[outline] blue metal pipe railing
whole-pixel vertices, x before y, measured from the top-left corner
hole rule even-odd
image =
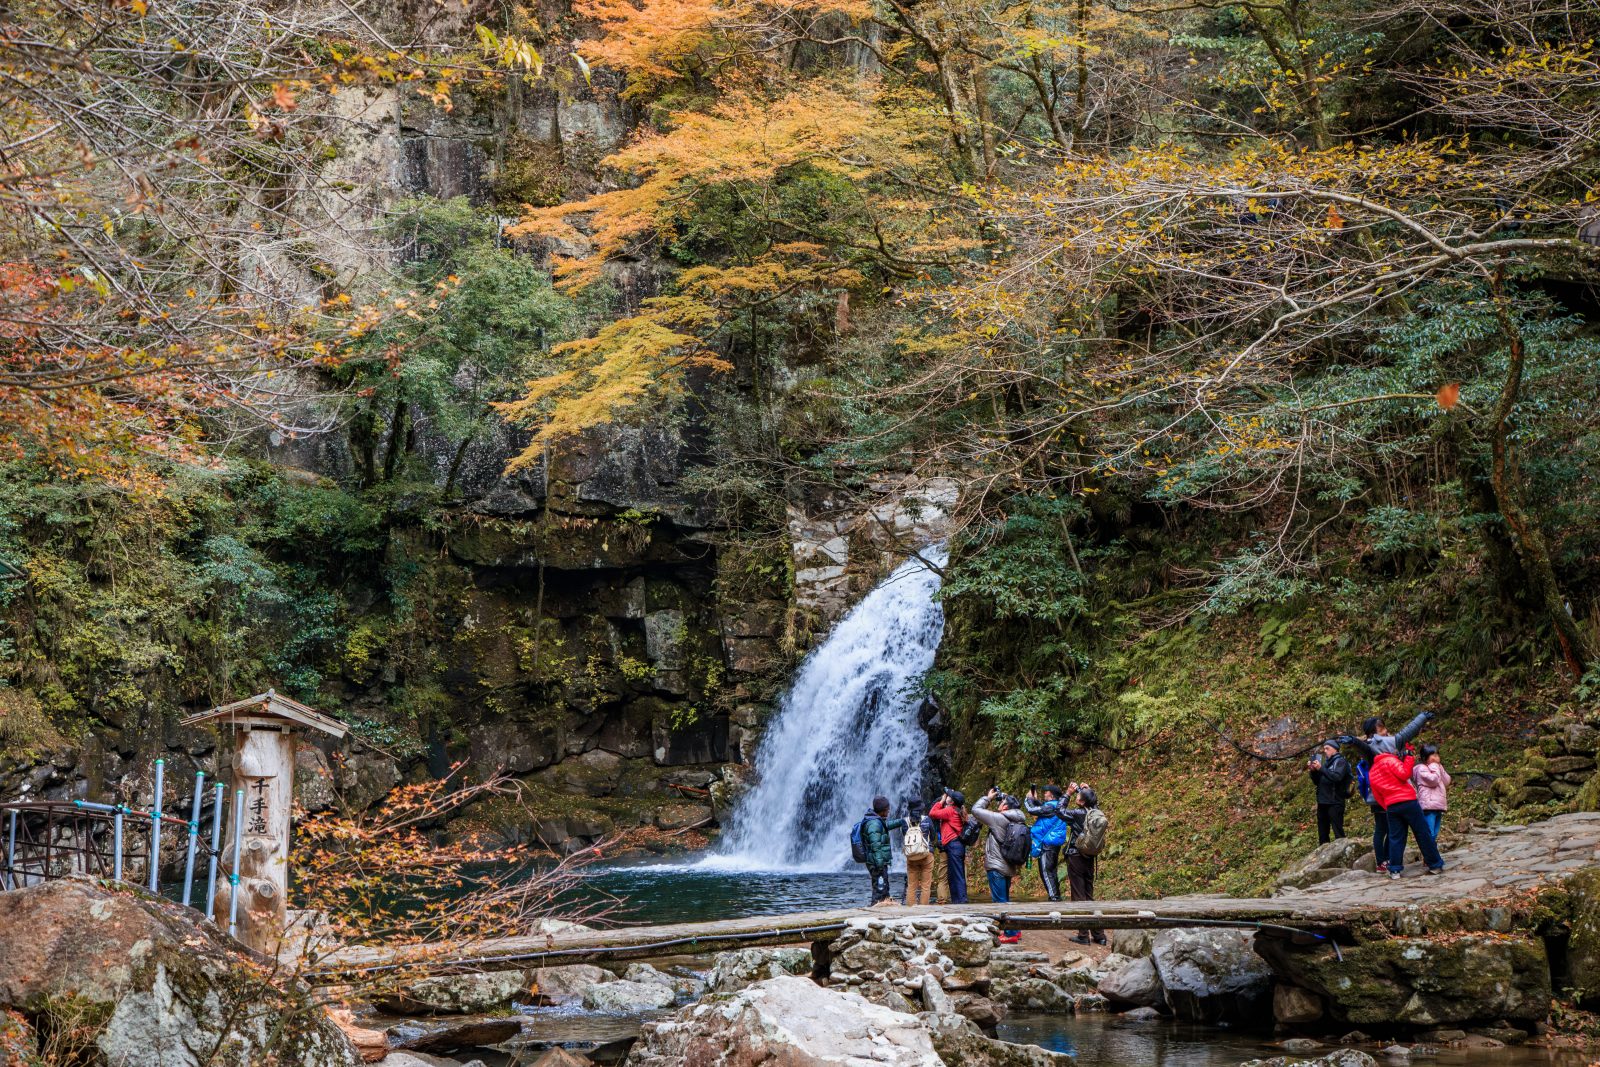
[[[205,914],[207,918],[211,918],[213,914],[218,862],[221,845],[221,831],[224,803],[225,785],[219,781],[214,787],[214,808],[209,851]]]
[[[235,838],[233,852],[232,871],[230,875],[230,913],[228,930],[230,936],[237,937],[237,920],[239,904],[240,865],[244,820],[245,798],[244,790],[240,789],[235,792]]]
[[[159,891],[159,863],[162,798],[164,781],[164,759],[156,759],[154,766],[154,805],[150,815],[151,826],[150,835],[150,855],[148,877],[148,889],[153,895]]]
[[[204,772],[196,772],[190,820],[188,824],[187,846],[185,868],[182,892],[182,905],[190,907],[192,896],[192,886],[205,776]]]
[[[35,877],[47,879],[58,876],[47,862],[41,865],[40,854],[48,861],[54,856],[46,839],[56,840],[63,824],[50,821],[70,817],[73,811],[85,814],[66,826],[83,839],[79,845],[67,846],[67,853],[82,856],[82,871],[123,883],[128,873],[127,818],[134,817],[138,828],[148,819],[150,839],[148,876],[143,883],[153,893],[160,894],[160,846],[163,823],[186,835],[181,901],[184,906],[196,907],[193,882],[199,852],[206,853],[205,916],[213,918],[223,855],[223,823],[227,790],[223,782],[208,783],[206,772],[196,772],[188,820],[162,812],[165,788],[164,761],[156,761],[154,805],[147,811],[126,805],[76,799],[69,801],[22,801],[0,805],[5,814],[4,866],[0,870],[0,891],[18,890]],[[230,934],[237,931],[245,807],[244,790],[235,793],[233,854],[230,872],[226,876],[234,888],[228,924]],[[201,839],[201,824],[207,784],[214,788],[209,844]],[[111,824],[110,860],[95,840],[104,841],[104,823]],[[24,864],[41,867],[36,874],[20,875],[18,867],[19,853]],[[45,819],[45,837],[36,842],[35,815]],[[24,815],[30,816],[26,835],[18,820]]]

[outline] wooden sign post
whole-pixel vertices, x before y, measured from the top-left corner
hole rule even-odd
[[[275,956],[287,925],[289,873],[296,735],[309,728],[341,739],[348,732],[344,725],[271,690],[183,720],[183,726],[212,723],[233,728],[232,793],[243,806],[242,818],[229,818],[230,833],[221,854],[231,858],[235,850],[233,827],[239,827],[237,886],[230,870],[218,877],[213,921],[226,929],[231,915],[237,917],[236,937],[248,947]],[[236,891],[240,899],[235,910],[233,898]]]

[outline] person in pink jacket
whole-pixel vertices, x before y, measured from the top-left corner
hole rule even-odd
[[[1414,769],[1412,778],[1424,816],[1437,837],[1444,813],[1447,809],[1447,791],[1452,779],[1443,766],[1436,746],[1426,745],[1422,749],[1421,758]]]

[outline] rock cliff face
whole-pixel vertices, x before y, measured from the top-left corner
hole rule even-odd
[[[366,591],[372,623],[356,620],[349,643],[354,665],[326,677],[307,701],[364,727],[341,749],[303,745],[297,775],[298,800],[313,812],[337,801],[368,805],[394,785],[465,762],[472,777],[502,771],[523,780],[535,820],[485,813],[503,836],[568,848],[638,825],[674,830],[712,822],[711,791],[745,759],[789,663],[778,643],[789,604],[783,585],[724,581],[718,535],[702,502],[683,483],[699,454],[673,431],[615,428],[562,448],[531,474],[501,474],[520,443],[507,434],[464,467],[466,500],[426,521],[392,521],[374,569],[387,577]],[[193,771],[224,772],[228,760],[215,733],[175,725],[189,707],[151,688],[145,714],[102,719],[75,744],[64,743],[0,764],[0,797],[150,801],[155,757],[167,757],[167,808],[185,804]],[[404,640],[392,639],[394,619],[405,619]],[[329,479],[336,462],[310,474]]]

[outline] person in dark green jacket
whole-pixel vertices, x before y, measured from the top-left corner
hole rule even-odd
[[[867,856],[866,866],[871,877],[872,892],[871,903],[875,906],[891,899],[888,870],[892,857],[892,842],[890,834],[894,830],[904,828],[906,822],[902,819],[889,820],[890,803],[887,797],[880,795],[874,798],[871,810],[862,818],[861,841]]]

